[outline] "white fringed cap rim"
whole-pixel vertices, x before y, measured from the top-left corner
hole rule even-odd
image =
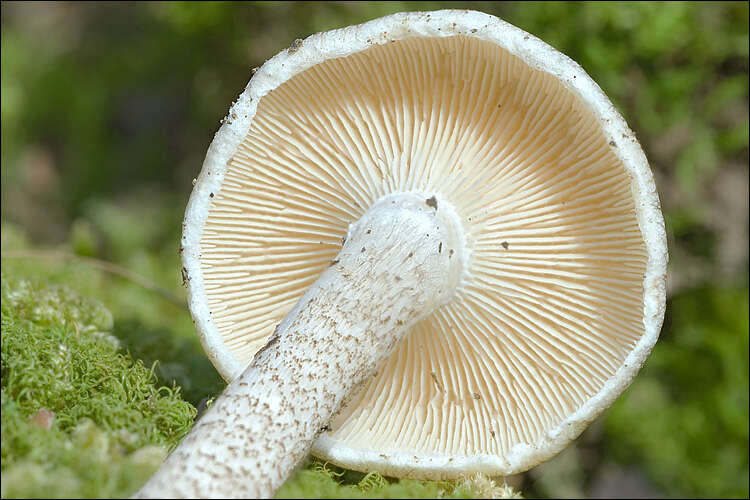
[[[492,16],[478,12],[447,10],[396,14],[351,27],[315,34],[279,53],[259,69],[231,109],[210,147],[186,209],[181,246],[190,310],[208,356],[227,381],[239,375],[282,318],[337,253],[347,229],[377,198],[399,191],[433,192],[456,207],[467,235],[468,273],[454,300],[414,327],[373,381],[369,381],[313,445],[313,454],[345,467],[402,477],[445,479],[477,471],[497,476],[521,472],[552,456],[568,444],[630,384],[657,340],[665,308],[666,236],[657,193],[648,163],[632,131],[598,86],[578,64],[535,37]]]

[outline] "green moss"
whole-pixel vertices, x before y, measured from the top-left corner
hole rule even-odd
[[[7,277],[3,270],[2,281],[2,497],[122,496],[130,494],[141,485],[158,466],[169,448],[180,441],[192,424],[196,409],[180,398],[179,389],[157,386],[153,371],[120,350],[118,340],[111,335],[113,320],[111,313],[99,302],[82,296],[66,287]]]
[[[475,498],[475,492],[470,488],[448,481],[421,481],[405,479],[387,479],[375,472],[364,474],[348,471],[313,459],[296,473],[293,478],[286,482],[278,492],[275,498]]]
[[[166,455],[166,448],[162,446],[146,445],[129,453],[120,443],[132,439],[132,434],[123,429],[115,433],[108,433],[88,419],[84,419],[69,431],[65,431],[55,424],[48,430],[33,423],[26,412],[3,392],[2,397],[2,427],[3,449],[2,498],[26,497],[47,498],[74,497],[85,497],[90,498],[129,495],[156,470]],[[11,456],[6,460],[6,450]]]
[[[57,289],[55,284],[65,284],[64,289],[86,297],[96,297],[106,305],[104,314],[109,315],[109,323],[97,329],[116,338],[124,352],[129,352],[134,359],[140,359],[147,366],[153,366],[159,384],[168,386],[179,385],[183,398],[196,407],[202,399],[216,395],[225,384],[206,356],[201,346],[185,304],[184,291],[180,284],[179,274],[180,264],[177,250],[166,249],[157,254],[144,249],[131,255],[119,268],[142,277],[174,296],[174,303],[155,292],[115,274],[105,272],[84,259],[76,257],[70,250],[77,248],[72,234],[70,243],[45,256],[35,255],[29,247],[25,235],[14,225],[3,222],[2,231],[3,270],[6,276],[31,277],[37,282],[49,283],[51,289]],[[65,318],[68,324],[76,324],[81,328],[81,319],[74,316],[81,313],[73,303]],[[129,235],[139,232],[138,217],[132,216],[122,230]],[[49,300],[54,305],[58,299],[48,290]],[[112,247],[112,241],[104,239],[104,246]],[[38,307],[38,300],[34,299],[34,307]],[[127,254],[126,249],[119,249],[123,254]],[[77,258],[67,260],[66,255]]]

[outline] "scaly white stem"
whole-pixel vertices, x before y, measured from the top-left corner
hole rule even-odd
[[[397,193],[380,199],[352,226],[340,253],[279,325],[265,347],[259,351],[247,369],[230,384],[136,497],[272,497],[309,451],[311,444],[331,419],[377,369],[408,330],[409,326],[451,299],[460,280],[463,267],[465,241],[458,217],[446,202],[424,193]]]

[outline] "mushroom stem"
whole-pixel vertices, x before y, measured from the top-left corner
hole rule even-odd
[[[452,298],[464,272],[465,240],[458,216],[446,202],[422,193],[398,193],[381,198],[356,222],[350,226],[346,241],[337,257],[277,327],[266,346],[259,351],[245,371],[229,385],[136,497],[272,497],[308,452],[313,441],[375,372],[412,325]]]

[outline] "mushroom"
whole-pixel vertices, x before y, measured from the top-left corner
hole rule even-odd
[[[471,11],[446,10],[397,14],[298,40],[257,70],[213,140],[185,212],[182,255],[190,309],[207,355],[230,383],[138,496],[272,496],[308,452],[348,468],[404,477],[445,479],[476,472],[499,476],[521,472],[547,459],[567,445],[630,384],[657,339],[664,315],[667,252],[664,223],[652,174],[636,137],[602,91],[578,64],[533,36],[490,15]]]

